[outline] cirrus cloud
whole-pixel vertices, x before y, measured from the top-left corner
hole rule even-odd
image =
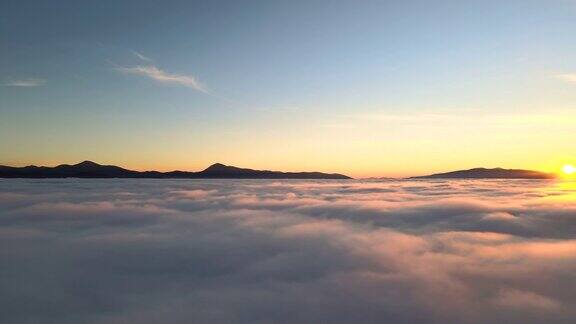
[[[26,79],[22,79],[14,80],[4,83],[5,86],[14,87],[36,87],[44,85],[46,82],[46,80],[38,78],[28,78]]]
[[[168,84],[173,84],[187,87],[208,94],[209,90],[199,81],[194,76],[190,75],[175,74],[164,71],[153,65],[140,65],[132,67],[118,67],[117,70],[123,73],[137,75],[146,77],[158,82]]]

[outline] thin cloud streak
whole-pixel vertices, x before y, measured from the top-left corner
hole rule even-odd
[[[152,59],[136,51],[132,51],[132,52],[134,55],[135,56],[140,59],[140,60],[149,62],[153,61]]]
[[[146,66],[141,65],[133,67],[123,67],[115,68],[119,71],[123,73],[137,75],[147,77],[161,83],[179,85],[187,87],[204,93],[209,94],[209,90],[200,82],[193,76],[189,75],[172,74],[162,70],[157,67],[153,65],[148,65]]]
[[[4,86],[15,87],[35,87],[44,85],[46,82],[46,80],[37,78],[28,78],[30,79],[26,79],[16,80],[10,81],[4,84]]]
[[[576,73],[567,73],[565,74],[561,74],[554,76],[558,79],[568,83],[576,84]]]

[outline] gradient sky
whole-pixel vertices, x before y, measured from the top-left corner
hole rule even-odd
[[[339,171],[352,176],[404,176],[482,166],[528,168],[551,171],[566,163],[576,163],[576,0],[506,1],[41,1],[2,1],[0,5],[0,164],[14,165],[74,163],[85,159],[137,169],[198,170],[216,162],[261,169]]]

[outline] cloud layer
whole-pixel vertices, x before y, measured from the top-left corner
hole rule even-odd
[[[576,315],[576,192],[576,185],[546,181],[391,181],[77,180],[0,180],[0,303],[5,306],[0,316],[1,323],[55,322],[60,323],[260,323],[383,323],[445,322],[569,323]]]

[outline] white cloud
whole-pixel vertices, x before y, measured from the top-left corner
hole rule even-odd
[[[117,68],[117,70],[127,74],[131,74],[136,75],[147,77],[161,83],[181,85],[204,93],[209,93],[208,89],[192,75],[186,75],[174,74],[164,71],[153,65],[149,65],[145,66],[140,65],[133,67],[121,67]]]
[[[135,56],[140,59],[140,60],[149,62],[153,60],[148,57],[136,51],[132,51],[132,52],[134,55]]]
[[[46,80],[37,78],[29,78],[27,79],[23,79],[10,81],[4,84],[5,86],[18,87],[35,87],[44,85],[46,82]]]
[[[576,316],[576,218],[576,204],[568,198],[573,190],[550,181],[450,180],[377,181],[217,180],[72,180],[20,181],[7,179],[0,182],[0,302],[7,306],[0,314],[1,323],[31,323],[47,321],[64,323],[331,323],[571,323]]]

